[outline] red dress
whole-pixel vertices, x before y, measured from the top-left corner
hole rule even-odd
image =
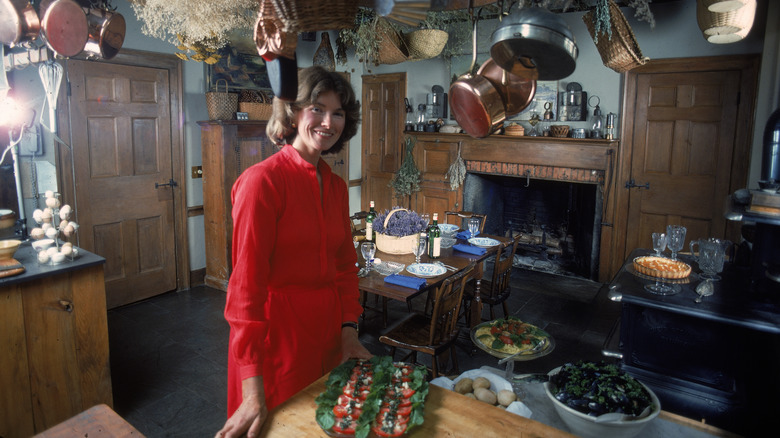
[[[242,379],[263,375],[268,410],[272,409],[338,365],[341,358],[341,323],[356,320],[362,311],[359,300],[356,254],[351,237],[348,194],[345,182],[333,173],[323,159],[317,164],[322,178],[322,200],[314,166],[304,160],[292,146],[286,145],[281,151],[246,170],[237,180],[232,189],[233,240],[232,253],[233,269],[228,286],[225,316],[231,327],[228,360],[228,418],[234,413],[242,401]]]

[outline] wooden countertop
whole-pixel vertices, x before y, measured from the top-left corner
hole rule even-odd
[[[412,438],[417,437],[488,436],[535,437],[575,437],[569,433],[480,402],[431,384],[425,406],[425,421],[421,426],[414,428],[408,436]],[[292,436],[323,437],[329,436],[318,426],[315,420],[316,405],[314,399],[325,389],[326,375],[313,383],[277,408],[271,413],[262,430],[261,437],[288,437]]]

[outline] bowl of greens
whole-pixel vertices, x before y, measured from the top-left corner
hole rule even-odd
[[[655,394],[645,385],[629,375],[615,364],[580,361],[576,363],[568,363],[551,371],[549,381],[544,384],[545,392],[552,402],[558,415],[573,432],[584,437],[604,438],[621,437],[633,437],[658,416],[661,410],[660,402]]]

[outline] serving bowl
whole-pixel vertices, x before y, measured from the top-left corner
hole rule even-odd
[[[637,381],[649,394],[651,401],[650,413],[644,412],[638,417],[609,413],[598,417],[589,415],[572,408],[557,399],[553,393],[554,384],[550,382],[544,383],[545,393],[552,403],[558,415],[571,431],[585,438],[629,438],[637,435],[660,414],[661,408],[660,402],[654,392],[641,382]],[[561,366],[549,372],[550,376],[557,374]]]
[[[440,246],[441,244],[441,248],[449,248],[453,246],[458,241],[454,238],[448,237],[443,237],[442,236]]]
[[[9,240],[4,240],[0,241],[0,260],[5,260],[13,258],[14,255],[21,243],[21,240],[11,239]]]
[[[32,241],[31,245],[35,251],[39,252],[47,249],[50,247],[55,243],[53,239],[40,239],[42,240]]]
[[[438,226],[443,236],[450,237],[455,235],[459,229],[458,225],[452,224],[439,224]]]

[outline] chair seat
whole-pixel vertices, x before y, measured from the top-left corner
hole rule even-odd
[[[380,342],[393,347],[416,350],[428,354],[439,354],[447,349],[451,343],[450,342],[439,345],[427,345],[430,338],[430,328],[431,322],[430,318],[416,313],[409,316],[395,327],[380,337]]]

